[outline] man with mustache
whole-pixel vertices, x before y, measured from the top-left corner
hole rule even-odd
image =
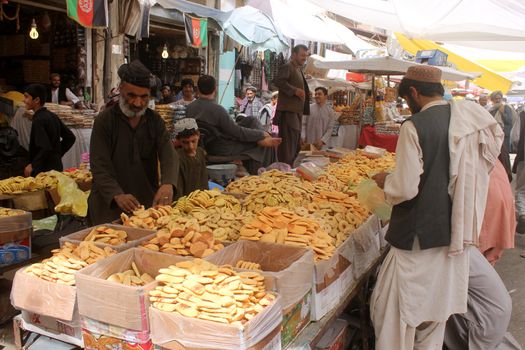
[[[147,208],[156,205],[168,205],[172,203],[179,170],[178,158],[173,148],[163,120],[157,113],[147,108],[151,83],[151,73],[140,61],[134,61],[119,67],[118,74],[121,79],[119,103],[105,110],[98,115],[95,121],[91,138],[90,149],[91,170],[93,174],[93,186],[89,199],[89,218],[92,225],[110,222],[118,218],[121,212],[131,213],[142,205]]]

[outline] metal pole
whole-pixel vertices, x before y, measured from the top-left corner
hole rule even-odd
[[[372,117],[374,125],[375,125],[375,104],[376,100],[375,85],[375,79],[376,75],[374,73],[372,76],[372,87],[371,85],[372,91],[372,97],[373,101],[372,106]]]
[[[235,68],[237,64],[240,59],[242,50],[243,50],[244,46],[243,45],[239,51],[238,55],[233,68],[231,72],[230,76],[227,82],[226,86],[225,86],[220,99],[219,102],[219,104],[221,104],[224,97],[226,91],[229,86],[233,75],[235,71]]]

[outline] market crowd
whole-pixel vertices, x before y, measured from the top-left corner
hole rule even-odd
[[[501,256],[503,249],[511,247],[516,226],[515,210],[518,216],[517,231],[525,234],[525,111],[519,115],[502,101],[502,94],[497,92],[490,96],[493,106],[487,107],[485,95],[476,103],[469,101],[445,101],[440,69],[419,65],[410,68],[398,87],[399,96],[407,102],[413,115],[402,125],[396,151],[396,169],[391,173],[376,174],[373,178],[384,191],[386,201],[394,206],[386,238],[391,247],[381,268],[371,300],[371,314],[376,336],[376,349],[519,349],[506,331],[511,316],[511,301],[505,286],[492,266]],[[217,82],[213,76],[201,75],[196,85],[190,80],[183,81],[181,95],[174,96],[169,85],[162,87],[161,102],[186,105],[186,118],[175,121],[173,141],[160,115],[148,108],[153,76],[141,62],[134,61],[119,68],[120,86],[113,93],[113,101],[96,117],[91,138],[90,158],[93,186],[89,199],[89,218],[91,225],[112,222],[123,212],[132,212],[140,207],[172,203],[174,199],[198,189],[208,188],[207,159],[211,156],[243,161],[250,174],[277,161],[293,166],[303,143],[320,148],[327,145],[336,119],[335,112],[327,105],[328,89],[321,87],[313,91],[314,101],[310,104],[310,92],[302,69],[308,56],[308,48],[300,44],[294,48],[289,62],[281,66],[274,84],[278,89],[266,104],[261,101],[255,88],[247,87],[235,120],[216,102]],[[25,92],[25,104],[35,111],[31,133],[30,162],[25,171],[27,176],[51,169],[61,170],[61,156],[74,144],[74,137],[59,119],[44,107],[44,101],[62,99],[72,104],[76,103],[71,93],[59,88],[60,78],[53,75],[51,88],[32,84]],[[513,170],[517,173],[516,208],[509,182],[512,178],[508,151],[518,152]]]

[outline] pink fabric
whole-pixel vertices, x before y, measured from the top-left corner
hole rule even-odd
[[[509,249],[514,248],[514,237],[516,224],[514,198],[507,174],[502,164],[498,160],[490,176],[487,203],[479,239],[479,249],[489,261],[492,265],[500,258],[504,249]]]

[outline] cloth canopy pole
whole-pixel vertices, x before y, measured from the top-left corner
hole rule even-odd
[[[375,108],[376,96],[375,85],[375,81],[376,75],[374,74],[372,74],[372,87],[371,85],[372,91],[372,117],[374,121],[374,126],[375,124]]]
[[[231,82],[232,77],[235,71],[236,66],[240,59],[242,50],[244,49],[244,46],[242,46],[241,49],[240,49],[235,62],[234,67],[233,67],[228,80],[225,87],[224,88],[221,97],[219,101],[219,104],[223,103],[222,102],[227,89],[229,86]]]

